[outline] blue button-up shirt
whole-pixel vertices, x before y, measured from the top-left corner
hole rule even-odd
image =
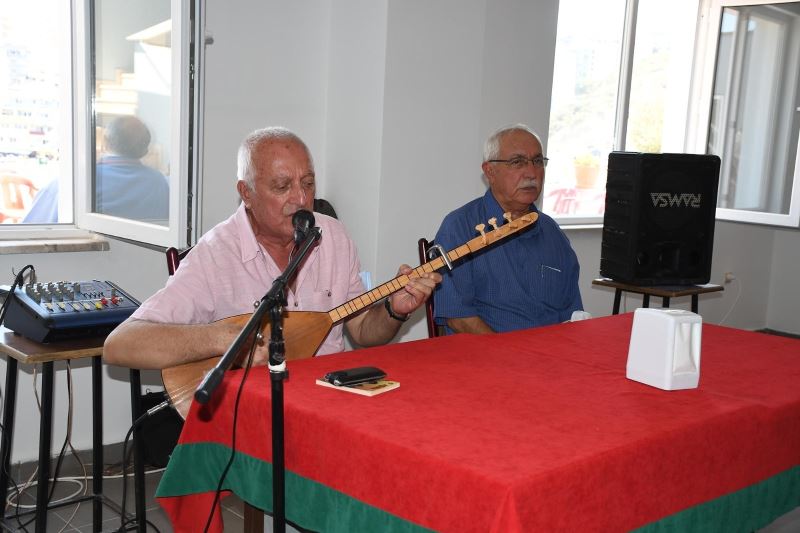
[[[583,309],[578,284],[579,267],[576,255],[564,233],[553,219],[539,212],[539,218],[533,226],[485,248],[455,263],[453,272],[443,272],[443,280],[434,295],[434,309],[436,322],[444,326],[448,318],[480,317],[494,330],[500,332],[558,323],[569,320],[573,311]],[[503,222],[503,211],[489,189],[484,196],[470,202],[446,216],[434,240],[449,251],[477,236],[476,225],[494,217]],[[531,211],[539,211],[532,204]]]
[[[97,162],[95,189],[97,203],[96,208],[97,213],[161,224],[167,224],[169,213],[169,184],[166,177],[157,170],[142,164],[139,160],[113,155],[105,155]],[[58,213],[59,185],[57,180],[53,180],[37,193],[29,211],[22,223],[58,223]]]

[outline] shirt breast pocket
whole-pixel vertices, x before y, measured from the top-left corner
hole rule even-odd
[[[539,265],[539,271],[535,274],[537,278],[534,283],[537,288],[537,292],[544,304],[554,309],[562,309],[568,305],[569,294],[566,289],[567,285],[567,271],[560,265],[549,265],[543,263]]]
[[[326,312],[330,310],[334,307],[333,302],[333,295],[330,289],[323,289],[321,290],[314,290],[305,295],[302,307],[303,310],[314,311],[321,311]]]

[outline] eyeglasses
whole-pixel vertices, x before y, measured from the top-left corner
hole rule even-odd
[[[549,160],[547,157],[539,156],[530,158],[522,156],[517,156],[510,159],[504,159],[506,160],[499,159],[489,160],[486,162],[495,163],[504,163],[516,170],[520,170],[526,167],[530,162],[534,167],[541,168],[545,168]]]

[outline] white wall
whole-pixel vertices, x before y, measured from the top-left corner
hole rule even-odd
[[[766,323],[769,327],[777,330],[800,334],[800,282],[797,277],[800,270],[800,232],[796,229],[778,229],[768,228],[773,238],[773,243],[771,259],[772,268],[769,280]],[[754,290],[763,293],[768,291],[763,278],[748,280],[751,284],[755,285]]]
[[[237,206],[236,181],[236,153],[241,140],[252,130],[267,126],[285,126],[296,132],[305,140],[314,155],[317,170],[325,169],[325,127],[329,29],[329,2],[320,0],[284,2],[272,0],[238,0],[234,2],[207,1],[206,24],[207,34],[213,36],[214,44],[206,48],[204,142],[202,201],[202,233],[229,216]],[[325,172],[320,172],[320,190],[325,191]]]
[[[419,265],[416,242],[421,236],[432,238],[444,214],[475,195],[482,187],[480,179],[480,118],[483,65],[484,22],[486,2],[453,0],[437,2],[392,0],[389,4],[388,37],[385,65],[386,73],[380,188],[377,199],[375,256],[361,259],[372,268],[379,283],[391,279],[401,263]],[[415,329],[405,326],[399,339],[420,338],[424,333],[424,319],[420,315],[414,322]]]
[[[357,244],[365,268],[373,272],[376,283],[392,278],[400,262],[417,264],[416,241],[421,236],[433,236],[444,214],[485,191],[480,172],[482,142],[492,130],[509,122],[525,121],[546,137],[557,12],[555,2],[514,0],[340,0],[336,2],[242,0],[235,2],[208,2],[207,26],[215,41],[207,50],[204,174],[202,227],[205,231],[235,210],[235,153],[242,136],[260,126],[282,124],[303,135],[315,156],[321,196],[331,199]],[[721,283],[723,271],[733,271],[738,279],[723,292],[701,296],[700,311],[706,322],[716,323],[726,316],[726,325],[751,329],[765,327],[800,332],[800,285],[793,280],[800,253],[800,231],[719,221],[716,228],[712,282]],[[112,240],[110,252],[0,256],[0,271],[10,281],[10,269],[34,263],[41,279],[111,279],[143,299],[163,285],[167,274],[162,253]],[[582,266],[580,286],[586,308],[596,316],[611,314],[613,292],[591,286],[591,279],[598,276],[601,232],[598,228],[567,231]],[[105,383],[105,434],[108,442],[121,441],[130,423],[127,372],[107,368]],[[21,377],[15,460],[34,458],[38,431],[30,379]],[[76,428],[73,441],[79,449],[90,447],[89,367],[76,371]],[[426,335],[421,312],[403,328],[399,341],[412,340]],[[54,443],[63,439],[63,406],[57,409]],[[58,371],[58,404],[64,404],[64,371]],[[629,311],[640,305],[641,299],[630,295],[625,304]],[[688,309],[689,299],[678,299],[672,305]],[[158,374],[149,374],[150,383],[158,383]]]
[[[364,269],[374,273],[377,242],[377,226],[374,221],[378,220],[384,112],[384,90],[388,0],[341,0],[331,14],[326,128],[327,168],[317,170],[324,179],[318,187],[317,195],[332,202],[340,219],[348,228],[357,245]]]

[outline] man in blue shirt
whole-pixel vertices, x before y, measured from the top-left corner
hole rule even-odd
[[[103,214],[165,225],[168,219],[169,193],[168,181],[159,171],[141,163],[140,159],[147,154],[151,138],[148,127],[135,116],[122,116],[111,121],[105,129],[104,136],[106,153],[97,161],[95,179],[95,212]],[[58,208],[59,186],[57,180],[53,180],[37,194],[22,223],[58,223]]]
[[[486,333],[508,331],[569,321],[573,312],[583,308],[578,286],[579,264],[567,238],[553,219],[539,212],[534,203],[541,194],[547,160],[543,155],[540,138],[527,126],[520,124],[496,131],[485,143],[482,169],[490,188],[483,197],[474,200],[447,215],[435,237],[435,242],[450,250],[477,236],[475,226],[493,217],[501,222],[506,211],[515,219],[528,212],[538,212],[539,218],[533,226],[469,257],[451,271],[444,274],[442,283],[435,293],[434,307],[436,323],[446,327],[448,332]]]

